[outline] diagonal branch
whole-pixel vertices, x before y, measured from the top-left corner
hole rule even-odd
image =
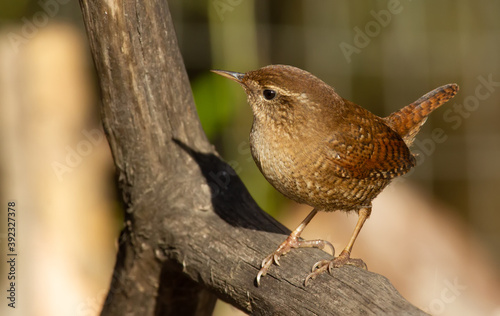
[[[165,1],[97,0],[80,0],[81,6],[101,89],[103,122],[114,157],[119,184],[126,210],[125,227],[120,238],[120,245],[110,289],[102,315],[210,315],[217,296],[246,312],[258,315],[310,315],[396,314],[419,315],[423,313],[402,298],[385,277],[351,267],[337,269],[334,276],[322,275],[305,288],[303,281],[313,263],[329,256],[318,249],[297,250],[283,258],[279,269],[273,267],[260,286],[255,287],[255,278],[261,260],[285,238],[289,231],[259,208],[233,170],[222,161],[204,135],[197,116],[188,80],[179,51],[168,7]]]

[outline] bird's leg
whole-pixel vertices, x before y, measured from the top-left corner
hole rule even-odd
[[[367,269],[366,264],[360,259],[356,259],[350,258],[350,254],[356,239],[367,218],[371,215],[371,207],[359,209],[358,217],[358,221],[355,227],[354,231],[348,244],[339,256],[330,261],[326,260],[319,261],[313,266],[312,271],[305,279],[305,284],[306,286],[309,279],[313,279],[320,274],[327,270],[332,274],[332,270],[347,264],[356,266],[360,268]]]
[[[260,285],[260,278],[266,274],[273,262],[279,265],[279,258],[289,252],[292,248],[296,248],[311,247],[322,249],[326,246],[330,247],[332,251],[332,255],[335,256],[335,250],[333,246],[330,242],[323,240],[299,240],[300,235],[304,229],[307,225],[317,213],[320,210],[315,208],[310,213],[302,222],[274,252],[268,256],[262,261],[261,268],[256,278],[257,285]]]

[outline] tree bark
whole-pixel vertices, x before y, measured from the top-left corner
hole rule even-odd
[[[80,0],[91,49],[101,86],[103,123],[114,158],[119,185],[125,208],[125,227],[121,235],[115,269],[102,315],[211,315],[216,296],[248,313],[259,315],[326,315],[391,314],[420,315],[424,313],[404,300],[385,277],[352,267],[336,269],[333,277],[325,274],[312,281],[307,288],[303,286],[304,279],[315,261],[329,258],[328,254],[316,249],[297,249],[282,258],[280,267],[273,266],[258,288],[254,283],[261,260],[284,240],[289,231],[259,208],[235,173],[219,156],[204,134],[198,119],[188,79],[178,47],[167,3],[161,0],[139,1],[124,0],[120,1]]]

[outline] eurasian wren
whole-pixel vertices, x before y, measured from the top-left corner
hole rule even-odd
[[[312,206],[313,210],[306,218],[274,252],[264,259],[256,279],[258,284],[273,263],[279,264],[279,258],[292,248],[305,247],[316,247],[322,249],[326,246],[334,248],[329,242],[322,240],[300,240],[299,235],[318,211],[358,211],[359,218],[349,243],[339,256],[330,261],[324,260],[313,265],[313,272],[308,275],[305,282],[325,271],[348,264],[367,269],[365,263],[360,259],[349,258],[352,247],[366,219],[370,216],[372,201],[395,177],[405,174],[415,165],[415,158],[409,147],[430,113],[455,95],[458,90],[457,84],[448,84],[435,89],[409,105],[385,118],[378,117],[367,110],[339,96],[334,89],[310,73],[292,66],[273,65],[245,73],[240,73],[218,70],[212,71],[237,82],[244,88],[254,116],[250,137],[251,153],[258,167],[268,181],[279,191],[290,199]]]

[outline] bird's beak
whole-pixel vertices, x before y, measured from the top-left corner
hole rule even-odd
[[[213,72],[220,75],[230,79],[237,82],[241,84],[242,82],[242,80],[245,75],[244,73],[233,72],[229,71],[219,70],[210,70]]]

